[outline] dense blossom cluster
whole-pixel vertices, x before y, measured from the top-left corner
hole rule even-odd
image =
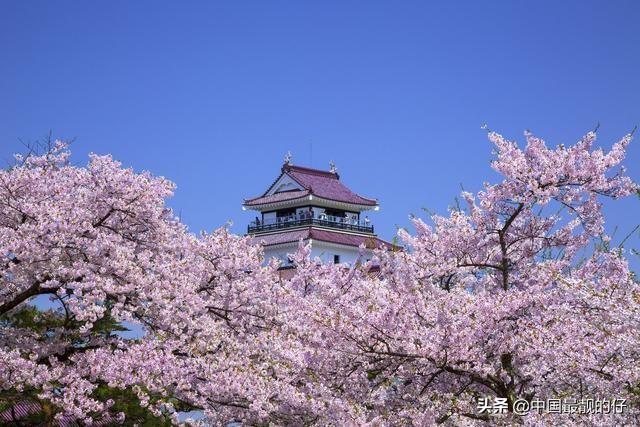
[[[164,204],[174,188],[167,180],[127,170],[108,156],[92,156],[87,167],[70,166],[67,147],[61,143],[43,155],[20,159],[17,165],[0,173],[0,401],[27,399],[39,401],[55,418],[72,417],[86,423],[108,416],[121,421],[126,417],[101,390],[130,390],[152,414],[178,423],[178,411],[199,410],[215,425],[238,420],[244,424],[393,425],[472,424],[489,420],[502,425],[556,423],[627,424],[637,422],[640,376],[640,290],[620,248],[612,249],[603,233],[601,198],[621,198],[639,190],[619,166],[631,137],[625,137],[607,153],[592,147],[596,136],[592,131],[571,147],[547,148],[543,141],[527,133],[525,150],[492,131],[489,136],[497,151],[493,167],[505,178],[475,195],[464,193],[466,207],[452,210],[448,216],[432,216],[431,225],[414,218],[415,236],[401,230],[405,251],[378,253],[372,261],[348,269],[310,259],[310,248],[302,246],[294,256],[295,274],[285,281],[278,274],[276,261],[264,262],[260,248],[222,228],[210,234],[192,235]],[[522,418],[511,413],[516,399],[623,397],[629,403],[624,415],[534,414]],[[508,413],[494,417],[477,411],[478,398],[507,398]],[[104,325],[142,324],[145,336],[127,340]],[[59,307],[56,311],[35,310],[29,302],[45,294]]]

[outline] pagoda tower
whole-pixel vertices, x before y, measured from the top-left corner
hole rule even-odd
[[[284,268],[292,265],[288,255],[295,252],[301,239],[305,244],[311,243],[311,258],[319,257],[324,263],[353,264],[358,258],[360,253],[359,246],[364,244],[365,249],[361,262],[367,261],[371,257],[372,249],[384,247],[392,249],[393,245],[378,238],[366,211],[379,209],[378,200],[361,196],[352,191],[341,182],[335,166],[332,162],[328,171],[292,165],[290,153],[286,158],[279,175],[263,194],[257,197],[243,200],[243,210],[255,210],[257,214],[248,227],[247,234],[253,237],[254,241],[263,245],[266,260],[275,257],[281,260]]]

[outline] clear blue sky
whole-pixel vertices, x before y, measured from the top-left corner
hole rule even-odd
[[[476,191],[484,180],[497,180],[489,168],[490,146],[480,126],[484,123],[507,136],[522,140],[523,129],[531,129],[552,144],[570,143],[600,122],[600,143],[608,146],[640,122],[640,5],[637,1],[379,2],[275,2],[98,2],[4,1],[0,6],[0,160],[23,149],[18,140],[32,141],[42,138],[51,129],[56,137],[74,138],[74,162],[85,163],[87,152],[110,153],[126,165],[170,178],[179,188],[170,203],[194,231],[211,229],[233,219],[234,231],[242,233],[253,214],[240,211],[242,198],[261,194],[277,175],[285,153],[291,149],[296,164],[326,167],[334,159],[344,181],[356,191],[381,200],[381,211],[371,216],[382,237],[391,238],[397,225],[408,225],[408,213],[421,213],[421,207],[444,213],[461,187]],[[640,202],[637,198],[608,206],[609,222],[627,233],[640,219]],[[632,177],[640,182],[640,138],[632,144],[626,164]],[[640,247],[638,234],[632,241]]]

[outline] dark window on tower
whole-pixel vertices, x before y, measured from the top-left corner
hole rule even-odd
[[[277,217],[286,217],[291,216],[296,214],[296,210],[295,208],[291,208],[289,209],[285,209],[277,211],[276,214]]]
[[[340,255],[336,255],[338,254],[334,255],[334,264],[339,264],[340,262]]]

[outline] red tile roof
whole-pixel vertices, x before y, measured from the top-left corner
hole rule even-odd
[[[252,243],[259,244],[263,242],[264,246],[276,245],[284,243],[297,242],[301,239],[305,240],[309,238],[310,232],[310,228],[306,228],[297,230],[265,235],[261,236],[260,235],[252,237]]]
[[[27,425],[25,418],[35,414],[40,414],[43,410],[42,406],[39,402],[26,400],[22,400],[14,403],[14,404],[0,413],[0,425]],[[52,425],[59,427],[78,427],[80,424],[73,418],[69,416],[64,416],[60,419],[53,421]],[[102,419],[94,421],[92,425],[99,427],[110,425],[115,425],[116,421],[111,415],[105,414]]]
[[[253,205],[271,203],[288,200],[292,200],[305,197],[310,194],[310,190],[296,190],[292,191],[289,191],[277,193],[267,196],[262,196],[252,199],[246,199],[244,205]]]
[[[282,192],[267,196],[273,185],[261,196],[254,198],[245,200],[244,204],[248,206],[253,206],[280,201],[291,200],[303,197],[308,194],[312,194],[318,197],[334,201],[367,206],[375,206],[379,203],[374,199],[370,199],[359,195],[353,192],[339,181],[339,176],[337,173],[287,164],[285,164],[280,175],[276,180],[276,183],[282,175],[286,174],[302,186],[305,190]]]
[[[283,266],[278,269],[279,277],[283,280],[289,280],[294,277],[297,271],[296,267],[292,266]],[[373,265],[365,272],[371,277],[375,277],[382,278],[379,265]]]
[[[376,248],[398,249],[398,247],[375,236],[366,236],[349,234],[324,230],[320,230],[313,228],[302,229],[265,235],[258,235],[253,237],[252,241],[257,244],[259,243],[268,246],[286,243],[297,242],[301,239],[306,240],[310,239],[349,246],[357,247],[364,243],[366,247],[371,249]]]

